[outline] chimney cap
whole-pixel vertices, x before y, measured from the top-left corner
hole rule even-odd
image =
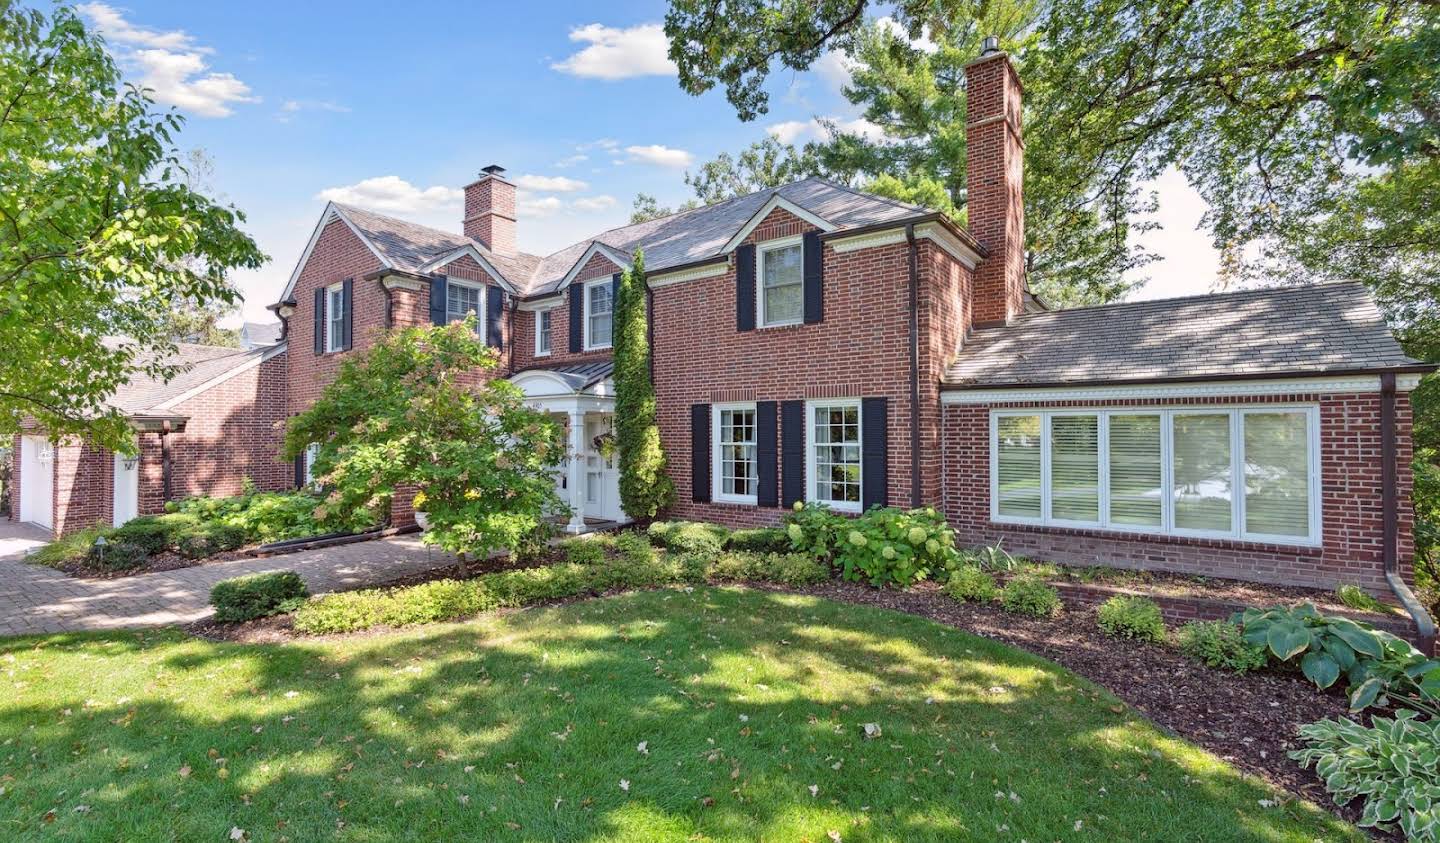
[[[1000,52],[999,41],[998,36],[990,35],[985,38],[982,42],[981,56],[988,56]]]
[[[496,176],[499,177],[505,172],[505,168],[497,164],[492,164],[482,168],[481,171],[482,175]]]

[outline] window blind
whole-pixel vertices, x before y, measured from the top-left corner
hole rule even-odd
[[[1229,413],[1183,414],[1173,415],[1173,476],[1174,522],[1177,529],[1218,532],[1229,532],[1232,528],[1232,473],[1230,419]]]
[[[1305,414],[1298,412],[1247,412],[1242,416],[1244,451],[1245,532],[1262,534],[1304,536],[1310,533],[1308,496],[1310,485],[1307,419]]]
[[[998,487],[998,512],[1004,516],[1039,519],[1042,514],[1042,489],[1041,416],[1004,416],[997,419]]]
[[[1056,415],[1051,418],[1050,440],[1051,460],[1051,519],[1093,523],[1099,520],[1100,494],[1099,447],[1099,417],[1095,415]]]
[[[1161,415],[1157,414],[1116,415],[1108,417],[1109,522],[1116,525],[1158,528],[1163,525],[1163,464]]]

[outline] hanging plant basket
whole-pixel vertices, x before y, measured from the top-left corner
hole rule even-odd
[[[604,459],[609,460],[614,457],[618,449],[618,440],[613,432],[607,432],[593,437],[592,444],[597,453]]]

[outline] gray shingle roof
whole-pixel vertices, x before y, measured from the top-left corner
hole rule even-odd
[[[270,346],[248,350],[233,348],[180,343],[176,354],[165,358],[165,363],[187,367],[168,382],[153,378],[137,377],[116,391],[109,403],[127,415],[144,415],[155,411],[158,406],[208,381],[273,351]],[[141,364],[152,358],[141,358]]]
[[[468,245],[476,248],[524,296],[554,292],[585,251],[596,241],[628,254],[643,247],[649,271],[683,265],[721,255],[724,245],[772,196],[777,194],[843,229],[900,220],[927,213],[925,208],[867,194],[818,178],[810,178],[769,190],[765,190],[654,220],[613,229],[574,244],[545,257],[526,254],[503,255],[490,252],[481,242],[461,235],[411,223],[351,205],[334,203],[385,258],[401,271],[416,272],[429,261]]]
[[[1244,375],[1267,376],[1292,373],[1317,373],[1405,367],[1420,364],[1403,353],[1365,287],[1346,282],[1262,289],[1174,299],[1146,301],[1022,315],[1007,326],[974,331],[943,379],[950,387],[1031,384],[1113,383]]]

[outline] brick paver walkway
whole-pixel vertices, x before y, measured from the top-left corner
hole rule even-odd
[[[211,585],[223,579],[260,571],[293,570],[300,574],[313,593],[350,589],[452,564],[454,557],[422,546],[417,536],[402,536],[266,558],[237,560],[111,580],[76,579],[49,568],[21,561],[26,550],[43,544],[47,535],[33,527],[0,520],[0,635],[159,626],[192,622],[209,615],[208,596]]]

